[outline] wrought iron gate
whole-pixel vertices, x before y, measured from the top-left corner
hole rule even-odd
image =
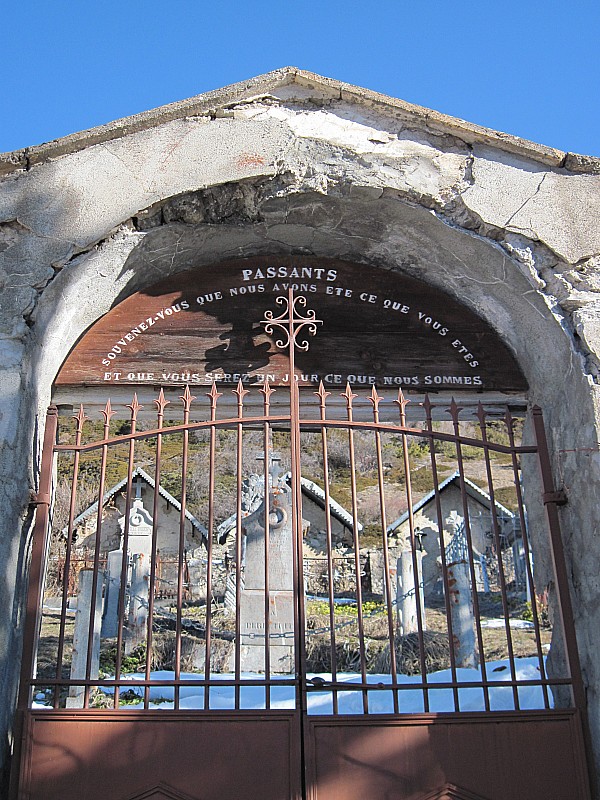
[[[26,638],[19,705],[22,730],[18,797],[31,799],[252,798],[399,798],[412,799],[589,798],[583,743],[583,696],[556,508],[563,498],[554,490],[540,408],[532,409],[529,443],[516,410],[440,404],[428,397],[419,404],[372,389],[302,392],[295,377],[295,349],[309,347],[303,334],[315,335],[319,321],[290,292],[279,316],[266,313],[263,326],[289,354],[289,386],[216,387],[197,400],[187,386],[177,399],[160,389],[152,415],[134,397],[123,420],[107,401],[98,419],[88,419],[83,407],[69,420],[51,406],[47,418],[30,581]],[[537,503],[535,471],[540,464],[543,496]]]

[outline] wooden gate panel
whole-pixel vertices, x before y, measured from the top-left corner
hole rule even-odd
[[[383,719],[311,719],[308,724],[308,800],[480,800],[589,800],[580,724],[577,712],[561,712],[540,714],[500,714],[492,718],[466,714],[461,718],[423,716],[410,718]]]
[[[295,800],[301,796],[298,781],[300,770],[297,714],[272,712],[267,715],[250,715],[239,711],[234,714],[212,714],[201,719],[196,715],[123,711],[118,714],[101,712],[74,714],[46,712],[31,715],[27,725],[23,770],[26,776],[19,800],[137,800],[141,797],[156,800],[205,800],[235,798],[250,800]]]

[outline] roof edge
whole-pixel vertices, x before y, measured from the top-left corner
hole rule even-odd
[[[468,143],[481,143],[528,158],[548,166],[564,168],[572,172],[600,174],[600,158],[566,152],[488,128],[386,95],[291,66],[287,66],[249,79],[111,122],[38,145],[7,153],[0,153],[0,176],[65,155],[72,154],[91,146],[142,131],[181,118],[207,115],[219,108],[265,94],[270,90],[293,84],[309,88],[317,88],[335,98],[359,104],[368,103],[388,112],[395,112],[409,122],[419,121],[434,133],[454,135]]]
[[[0,175],[6,174],[17,169],[28,168],[36,164],[64,155],[72,154],[91,146],[152,128],[170,121],[181,118],[206,115],[220,107],[244,100],[265,92],[271,89],[291,84],[298,70],[292,66],[280,69],[186,99],[158,107],[59,138],[43,144],[28,147],[8,153],[0,153]]]
[[[489,502],[491,508],[492,498],[488,493],[464,475],[463,478],[468,493],[469,488],[475,493],[479,495]],[[413,514],[419,511],[435,497],[436,492],[435,488],[423,496],[417,503],[413,504],[412,509]],[[388,525],[386,532],[391,533],[403,524],[409,517],[409,509]],[[437,488],[438,493],[460,478],[460,471],[456,470],[442,481]],[[516,518],[516,515],[505,506],[495,499],[494,504],[507,518]]]

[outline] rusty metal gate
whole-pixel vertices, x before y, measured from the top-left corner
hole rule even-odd
[[[97,416],[80,408],[73,418],[48,410],[32,559],[19,713],[21,732],[13,792],[24,800],[92,800],[335,799],[470,800],[589,798],[583,717],[585,707],[556,511],[563,498],[553,487],[541,410],[535,407],[527,420],[522,409],[447,404],[426,396],[418,403],[374,387],[299,390],[294,356],[321,322],[290,292],[278,317],[267,311],[262,324],[289,355],[289,387],[213,385],[205,396],[159,391],[152,411],[133,398],[124,417],[107,402]]]

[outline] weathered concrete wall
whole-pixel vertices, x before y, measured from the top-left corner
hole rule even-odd
[[[246,255],[288,253],[338,257],[413,275],[457,298],[494,326],[516,355],[531,387],[530,399],[544,407],[556,469],[570,499],[561,514],[571,574],[577,626],[595,744],[600,766],[600,661],[595,643],[600,624],[599,544],[594,534],[600,525],[599,493],[600,257],[600,163],[514,139],[350,87],[288,70],[242,86],[4,158],[5,177],[0,182],[1,377],[0,382],[0,527],[0,732],[8,742],[17,677],[22,591],[31,522],[27,495],[36,484],[38,431],[58,367],[84,330],[123,297],[172,273]]]

